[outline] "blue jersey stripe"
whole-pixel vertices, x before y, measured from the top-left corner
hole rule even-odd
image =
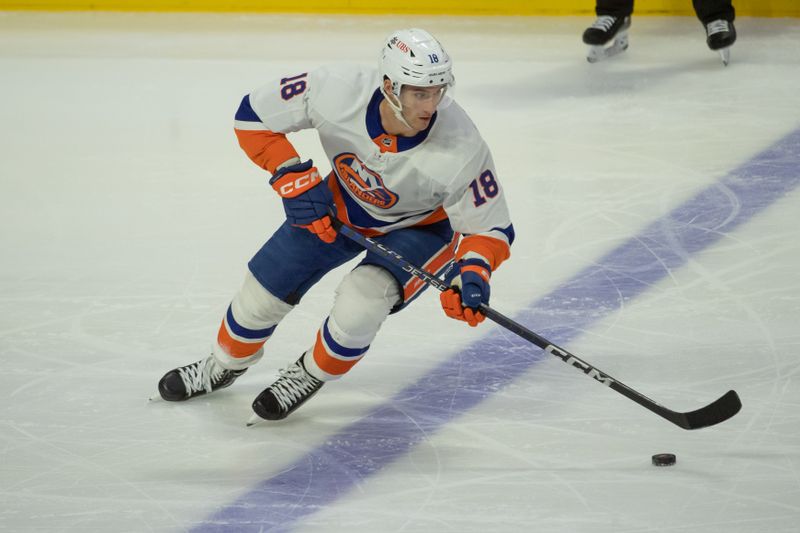
[[[239,121],[250,122],[261,122],[260,118],[255,112],[252,108],[250,102],[249,95],[246,95],[242,100],[238,109],[235,116],[235,120]]]
[[[506,237],[508,241],[509,246],[512,244],[515,238],[515,231],[512,224],[505,228],[499,227],[494,227],[489,230],[489,232],[493,231],[497,231],[503,233]],[[465,234],[462,236],[466,237],[474,234]],[[487,231],[483,233],[488,233]]]
[[[496,230],[501,232],[505,234],[508,240],[509,246],[512,244],[515,238],[515,232],[512,224],[505,228],[492,228],[492,230]]]

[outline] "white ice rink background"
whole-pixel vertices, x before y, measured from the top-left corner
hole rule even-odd
[[[579,33],[591,21],[583,18],[420,18],[0,13],[0,396],[0,531],[80,532],[271,531],[331,532],[800,532],[800,195],[800,20],[741,18],[729,68],[705,47],[702,26],[691,18],[634,18],[629,51],[607,63],[586,64]],[[147,402],[163,372],[206,356],[250,257],[284,218],[279,202],[260,171],[238,149],[231,120],[242,96],[273,78],[338,61],[375,63],[381,40],[392,28],[421,26],[438,35],[455,59],[456,95],[487,139],[508,196],[517,235],[511,258],[493,277],[492,305],[662,404],[680,411],[695,409],[734,388],[742,397],[743,411],[722,425],[693,432],[681,430],[489,322],[475,330],[444,317],[432,292],[387,321],[365,360],[284,422],[245,427],[252,399],[312,342],[346,266],[321,281],[275,332],[263,361],[225,391],[185,403]],[[313,133],[293,137],[299,151],[329,169]],[[675,452],[679,461],[671,468],[652,467],[650,455]]]

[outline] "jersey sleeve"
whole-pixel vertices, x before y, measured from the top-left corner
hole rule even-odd
[[[448,186],[443,206],[450,220],[453,229],[463,235],[456,253],[456,259],[471,258],[478,258],[487,262],[493,271],[510,256],[510,247],[514,239],[514,231],[505,199],[503,189],[498,179],[488,147],[482,142],[475,155]]]
[[[287,133],[294,132],[313,127],[309,111],[311,97],[318,88],[320,77],[312,73],[302,73],[297,75],[291,75],[268,83],[243,98],[236,113],[234,127],[240,146],[255,164],[271,173],[286,162],[299,157],[295,149],[286,137]]]

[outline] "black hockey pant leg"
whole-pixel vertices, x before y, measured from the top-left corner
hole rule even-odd
[[[595,12],[599,16],[606,15],[620,18],[623,17],[630,16],[633,11],[634,4],[633,0],[597,0]]]
[[[731,22],[735,20],[735,10],[731,0],[693,0],[693,6],[698,18],[704,26],[713,21],[721,19]]]

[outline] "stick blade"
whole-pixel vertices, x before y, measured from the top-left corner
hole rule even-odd
[[[698,429],[715,425],[730,419],[740,411],[742,406],[739,396],[734,390],[730,390],[711,404],[697,410],[683,414],[678,424],[685,429],[691,430]]]

